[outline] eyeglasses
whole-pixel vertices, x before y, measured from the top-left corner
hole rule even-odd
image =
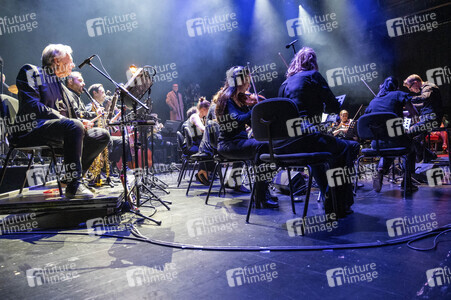
[[[408,87],[409,91],[414,84],[415,84],[415,81],[413,81]]]

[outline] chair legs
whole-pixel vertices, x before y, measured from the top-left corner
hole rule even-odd
[[[289,181],[289,185],[290,193],[291,202],[293,214],[296,214],[295,210],[294,197],[293,193],[292,184],[291,172],[290,168],[287,168],[287,173]]]
[[[252,208],[254,201],[255,188],[255,184],[254,183],[252,190],[249,204],[246,218],[246,223],[249,223],[250,216]]]
[[[33,161],[34,156],[34,152],[35,151],[31,152],[31,154],[28,164],[23,183],[19,192],[19,195],[22,194],[23,189],[25,185],[27,178],[26,174],[27,174],[31,166],[32,161]]]
[[[195,171],[197,170],[198,166],[200,166],[200,164],[196,161],[193,167],[193,169],[191,174],[189,183],[187,188],[186,195],[187,197],[191,186]]]
[[[220,169],[218,170],[218,167],[220,167],[220,162],[216,162],[215,167],[213,172],[212,177],[209,188],[206,198],[205,202],[206,206],[208,204],[208,200],[211,192],[212,187],[216,178],[217,171],[220,175],[218,176],[222,177],[222,174]],[[222,185],[222,181],[221,179],[221,184],[220,191],[221,193]]]
[[[57,177],[57,181],[59,192],[61,197],[63,197],[63,195],[61,183],[61,178],[60,173],[61,175],[61,170],[58,170],[57,162],[56,157],[55,151],[54,151],[53,147],[50,147],[51,153],[52,151],[52,156],[53,162],[55,166],[55,172]]]
[[[355,165],[355,179],[354,192],[353,190],[354,195],[356,194],[358,187],[358,179],[360,175],[359,170],[360,170],[359,165],[360,167],[360,160],[364,157],[363,155],[357,158]]]
[[[6,173],[7,165],[11,156],[12,152],[13,152],[14,148],[10,148],[5,159],[4,165],[3,166],[1,175],[0,186],[2,185],[4,178],[4,177]]]
[[[182,180],[186,171],[187,165],[188,163],[186,159],[183,159],[182,162],[182,164],[180,172],[178,178],[178,182],[177,187],[179,187]]]

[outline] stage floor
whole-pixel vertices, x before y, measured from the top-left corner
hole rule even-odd
[[[11,234],[0,236],[0,299],[9,299],[385,299],[451,299],[451,277],[435,278],[435,288],[427,284],[427,273],[430,269],[451,267],[450,233],[441,236],[437,249],[429,251],[416,251],[408,248],[405,243],[389,246],[357,249],[294,251],[215,251],[174,248],[124,238],[133,236],[125,223],[134,218],[131,214],[125,214],[122,225],[68,230],[43,234]],[[174,183],[177,177],[175,173],[159,177],[170,184],[170,195],[155,191],[161,198],[173,202],[169,211],[156,202],[157,210],[153,217],[163,222],[160,227],[148,221],[136,225],[140,233],[151,240],[190,245],[226,247],[271,246],[326,246],[336,244],[370,243],[405,237],[407,229],[399,227],[394,219],[408,217],[412,223],[408,230],[412,232],[429,227],[435,228],[451,223],[451,186],[431,187],[423,184],[414,195],[403,200],[398,186],[386,182],[380,195],[372,191],[370,181],[358,190],[352,214],[328,226],[322,221],[323,212],[315,190],[310,202],[308,214],[309,233],[300,237],[294,218],[299,218],[304,202],[296,203],[297,215],[292,214],[289,196],[280,196],[280,209],[254,209],[249,225],[245,223],[249,195],[228,192],[226,197],[211,196],[208,206],[204,204],[207,188],[195,183],[188,197],[185,196],[187,181],[178,189]],[[418,247],[432,247],[432,238],[414,244]],[[93,232],[120,236],[117,238],[95,236]],[[143,214],[150,215],[155,211],[151,208],[141,208]],[[108,223],[110,219],[97,220],[97,224]],[[92,219],[86,223],[94,224]]]

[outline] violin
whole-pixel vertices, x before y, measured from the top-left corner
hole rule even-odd
[[[265,97],[259,94],[257,94],[257,98],[255,95],[247,91],[248,92],[242,93],[238,93],[237,98],[240,103],[244,105],[250,106],[255,104],[266,99]]]

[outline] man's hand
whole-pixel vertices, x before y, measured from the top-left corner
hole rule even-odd
[[[86,130],[92,129],[94,127],[94,123],[89,120],[81,119],[83,120],[81,120]]]
[[[104,107],[99,107],[101,108],[98,108],[96,112],[98,114],[96,115],[104,114],[105,110]]]

